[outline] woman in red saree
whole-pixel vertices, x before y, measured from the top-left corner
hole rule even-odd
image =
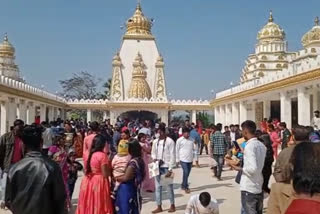
[[[101,135],[96,135],[93,140],[91,145],[87,162],[86,167],[86,174],[81,183],[80,191],[77,210],[75,214],[113,214],[113,208],[110,195],[110,186],[108,178],[110,177],[110,165],[107,157],[104,151],[106,142],[106,139]]]

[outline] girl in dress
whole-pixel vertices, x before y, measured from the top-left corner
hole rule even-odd
[[[81,183],[78,205],[77,209],[76,214],[113,214],[113,208],[110,195],[110,189],[109,178],[111,174],[111,168],[106,153],[104,152],[106,140],[102,135],[98,134],[94,138],[91,145],[86,166],[85,176]]]

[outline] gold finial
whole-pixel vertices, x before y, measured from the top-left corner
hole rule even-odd
[[[141,10],[141,0],[137,0],[137,5],[136,9]]]
[[[314,21],[315,22],[315,26],[319,26],[319,17],[317,16]]]
[[[8,41],[8,36],[6,32],[4,36],[4,41]]]
[[[274,20],[272,13],[272,10],[270,10],[268,22],[273,22]]]

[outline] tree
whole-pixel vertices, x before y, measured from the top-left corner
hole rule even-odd
[[[78,73],[73,73],[72,77],[68,79],[64,80],[60,80],[59,82],[63,90],[62,95],[63,96],[67,99],[95,99],[99,98],[99,93],[97,88],[99,83],[102,81],[86,71],[82,71]]]
[[[99,99],[101,95],[98,91],[98,85],[102,81],[86,71],[82,71],[78,73],[73,73],[71,78],[64,80],[59,80],[59,82],[63,90],[60,94],[62,96],[66,99]],[[72,110],[68,112],[69,116],[70,117],[75,119],[78,118],[86,118],[86,111],[84,110]]]
[[[101,95],[101,98],[104,99],[109,99],[111,94],[111,90],[112,80],[113,79],[109,78],[108,79],[103,85],[104,91]]]

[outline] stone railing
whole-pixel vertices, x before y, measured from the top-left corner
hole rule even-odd
[[[166,103],[174,105],[210,105],[209,101],[207,100],[178,100],[156,99],[152,98],[150,99],[144,98],[146,99],[139,99],[129,98],[131,99],[121,100],[116,100],[98,99],[100,100],[96,99],[77,99],[71,100],[73,99],[68,100],[67,104],[103,104],[122,103]]]
[[[267,75],[258,79],[253,80],[233,87],[223,91],[216,93],[216,99],[220,98],[234,94],[264,85],[276,81],[282,80],[292,76],[310,71],[320,68],[320,60],[318,55],[320,55],[320,48],[311,48],[307,49],[296,52],[288,66],[288,69],[285,69],[277,74],[270,76]],[[314,58],[307,58],[312,57]]]
[[[32,86],[28,84],[9,78],[2,75],[0,75],[0,85],[10,88],[18,90],[24,92],[28,93],[47,99],[59,102],[65,104],[66,102],[67,101],[63,98],[56,95],[43,90]]]
[[[210,102],[207,100],[170,100],[170,103],[173,105],[196,105],[201,106],[201,105],[205,106],[210,105]]]

